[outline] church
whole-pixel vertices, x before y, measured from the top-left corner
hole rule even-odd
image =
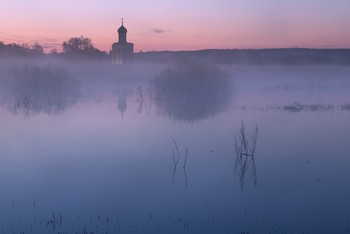
[[[123,22],[123,18],[122,20],[122,24],[120,28],[118,30],[118,39],[119,39],[117,43],[113,43],[112,48],[112,63],[115,64],[122,64],[132,59],[134,51],[134,47],[133,43],[129,43],[126,38],[127,34],[127,29],[124,27]]]

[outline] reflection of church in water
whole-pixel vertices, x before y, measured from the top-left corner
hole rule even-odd
[[[126,111],[127,107],[127,101],[126,94],[122,93],[118,95],[118,110],[120,111],[121,115],[121,119],[123,119],[124,112]]]
[[[120,28],[118,30],[118,37],[119,39],[117,43],[113,43],[112,48],[112,63],[115,64],[122,64],[127,61],[131,60],[132,57],[134,52],[134,47],[133,43],[129,43],[126,39],[127,31],[123,24],[123,20],[122,19],[122,24]]]

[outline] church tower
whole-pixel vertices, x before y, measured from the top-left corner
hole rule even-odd
[[[134,47],[133,43],[131,43],[127,42],[127,29],[124,27],[123,22],[123,18],[121,27],[119,27],[118,32],[118,41],[117,43],[113,43],[112,48],[112,63],[115,64],[122,64],[132,59],[134,51]]]
[[[119,43],[127,43],[126,39],[127,29],[123,26],[123,22],[122,21],[122,26],[118,29]]]

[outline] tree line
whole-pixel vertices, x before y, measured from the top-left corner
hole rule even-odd
[[[91,39],[87,37],[79,36],[81,37],[73,37],[66,41],[62,42],[62,52],[58,53],[56,49],[52,49],[48,54],[57,56],[76,57],[83,57],[102,58],[107,57],[108,53],[95,48],[93,44]],[[3,41],[0,41],[0,57],[5,56],[40,56],[45,55],[44,47],[37,43],[33,45],[11,43],[6,45]]]

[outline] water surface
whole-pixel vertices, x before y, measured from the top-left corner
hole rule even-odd
[[[18,64],[15,69],[4,69],[1,77],[0,140],[0,233],[244,233],[303,233],[334,233],[349,232],[350,224],[349,182],[350,92],[350,68],[331,66],[215,66],[199,64],[183,65],[140,65],[105,69],[107,65],[96,66],[94,71],[80,71],[78,66],[56,66]],[[242,123],[249,150],[238,156],[235,146],[242,144]],[[257,142],[252,155],[251,150],[254,136]]]

